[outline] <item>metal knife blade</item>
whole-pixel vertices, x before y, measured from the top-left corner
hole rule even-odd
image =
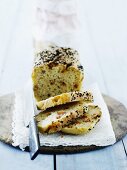
[[[33,117],[30,122],[29,125],[29,149],[31,160],[34,160],[37,156],[39,154],[40,144],[39,134],[37,126],[37,123],[35,117]],[[33,98],[33,105],[34,111],[34,115],[38,114],[37,108],[35,102]]]

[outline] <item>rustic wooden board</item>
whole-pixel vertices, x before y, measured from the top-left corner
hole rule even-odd
[[[111,118],[112,125],[115,133],[116,139],[118,141],[124,137],[127,133],[127,110],[124,106],[123,104],[122,104],[118,101],[108,96],[104,95],[103,95],[109,109],[110,114]],[[14,94],[10,94],[0,97],[0,140],[7,144],[12,145],[12,132],[11,134],[12,113],[14,105],[14,98],[15,98]],[[41,152],[44,153],[59,153],[57,154],[64,153],[72,153],[89,151],[99,149],[103,148],[102,147],[94,146],[95,145],[88,146],[84,146],[78,145],[80,146],[63,146],[53,147],[45,146],[41,147]],[[28,148],[25,149],[28,151]]]

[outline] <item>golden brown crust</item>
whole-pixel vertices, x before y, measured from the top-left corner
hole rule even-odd
[[[47,109],[48,108],[64,104],[71,102],[79,101],[83,100],[87,102],[93,102],[93,97],[91,93],[91,92],[86,91],[84,92],[74,91],[76,92],[63,93],[59,95],[52,97],[48,98],[48,99],[40,101],[36,103],[39,109],[41,109],[43,111]]]
[[[83,72],[83,65],[82,67],[79,61],[79,55],[77,51],[71,48],[61,47],[56,46],[52,45],[51,45],[46,49],[45,49],[41,52],[37,53],[35,59],[34,63],[34,67],[37,67],[44,64],[49,64],[50,68],[51,67],[55,65],[60,64],[66,65],[66,67],[75,66],[80,70]]]

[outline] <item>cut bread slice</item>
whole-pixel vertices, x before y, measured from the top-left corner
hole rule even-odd
[[[97,106],[92,105],[88,106],[88,111],[83,117],[76,119],[74,123],[73,124],[69,124],[69,125],[63,128],[62,129],[61,131],[68,134],[75,134],[73,135],[85,134],[92,130],[99,121],[101,117],[102,113],[100,108]]]
[[[88,108],[85,102],[74,102],[76,103],[71,103],[64,105],[62,105],[56,108],[55,106],[54,110],[52,109],[45,112],[43,112],[37,116],[36,115],[36,119],[38,122],[38,127],[40,132],[43,133],[54,133],[61,130],[64,127],[69,124],[77,118],[83,116],[88,110]]]
[[[80,91],[82,84],[83,79],[84,77],[83,66],[80,64],[79,59],[79,55],[77,51],[71,48],[60,47],[56,46],[49,46],[47,49],[43,50],[35,56],[34,67],[32,73],[33,88],[34,94],[36,101],[39,101],[44,100],[52,96],[61,95],[59,94],[75,91]]]
[[[38,108],[42,110],[43,111],[47,109],[48,108],[64,104],[77,101],[81,101],[82,100],[88,102],[93,102],[93,94],[92,96],[91,92],[86,91],[84,92],[74,91],[76,92],[63,93],[59,95],[53,97],[47,98],[49,99],[43,100],[41,101],[36,103]]]

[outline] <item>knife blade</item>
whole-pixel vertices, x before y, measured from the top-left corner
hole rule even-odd
[[[39,154],[40,146],[39,131],[38,133],[37,123],[35,117],[33,116],[29,124],[29,148],[30,156],[31,160],[34,160],[37,156]],[[34,115],[35,115],[39,113],[36,106],[34,99],[33,97],[33,101]]]

